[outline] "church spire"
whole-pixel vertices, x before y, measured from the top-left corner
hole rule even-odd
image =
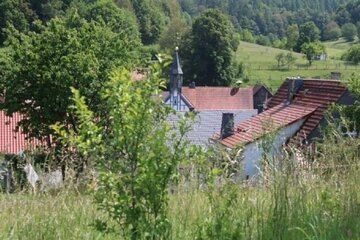
[[[183,74],[178,53],[178,47],[175,47],[175,52],[170,70],[170,90],[171,104],[175,109],[180,110],[181,108],[181,90],[183,82]]]
[[[170,71],[170,91],[171,93],[178,92],[176,93],[181,93],[181,90],[183,82],[183,72],[181,66],[179,57],[178,52],[178,47],[175,48],[175,53],[173,59],[173,60]]]
[[[178,54],[178,47],[175,48],[175,53],[174,55],[172,64],[171,69],[170,75],[183,75],[183,73],[180,62]]]

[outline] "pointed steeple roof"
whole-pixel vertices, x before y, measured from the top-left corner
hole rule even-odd
[[[175,48],[175,53],[173,59],[173,60],[170,71],[170,75],[183,75],[183,73],[180,62],[178,54],[178,47]]]

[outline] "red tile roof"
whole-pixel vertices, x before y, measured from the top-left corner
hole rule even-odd
[[[231,148],[243,143],[251,142],[265,134],[275,130],[281,127],[289,125],[301,119],[305,118],[317,109],[314,107],[308,107],[296,104],[287,105],[283,104],[280,104],[253,117],[239,124],[235,128],[235,134],[220,141],[224,145]],[[213,137],[213,139],[219,139],[220,135],[221,134],[217,133]]]
[[[201,111],[206,110],[234,110],[249,109],[253,109],[253,87],[242,88],[220,87],[197,87],[193,88],[187,87],[182,87],[182,93],[183,97],[197,110]]]
[[[288,85],[291,80],[287,79],[282,85],[277,92],[271,99],[268,104],[268,110],[236,126],[236,134],[221,141],[221,143],[229,147],[232,147],[239,143],[250,142],[254,140],[254,134],[259,134],[260,125],[261,119],[267,118],[271,116],[272,121],[278,124],[282,122],[286,125],[306,117],[306,119],[300,129],[291,141],[295,144],[301,144],[318,126],[323,118],[326,111],[330,104],[338,102],[343,95],[347,90],[345,86],[339,81],[333,80],[312,80],[314,79],[305,80],[303,85],[294,96],[291,104],[286,107],[283,105],[286,103],[288,94]],[[241,129],[245,129],[250,127],[255,128],[251,134],[245,131],[241,131]],[[219,139],[219,134],[218,133],[214,135],[214,139]]]
[[[308,80],[304,80],[304,84],[303,86],[294,97],[293,103],[301,104],[304,106],[312,106],[316,107],[316,111],[308,117],[296,135],[293,137],[292,142],[295,144],[302,144],[303,140],[307,139],[310,134],[317,128],[323,118],[326,111],[330,104],[338,102],[343,95],[347,90],[347,88],[340,81],[336,80],[326,80],[310,79]],[[270,101],[268,105],[270,108],[282,102],[286,101],[287,96],[288,86],[289,80],[284,82],[275,95]]]
[[[135,81],[140,81],[145,79],[146,77],[146,73],[143,69],[142,71],[140,70],[135,70],[131,72],[130,75],[132,80]]]
[[[40,144],[38,140],[34,140],[32,141],[26,138],[26,135],[20,132],[16,132],[15,130],[17,123],[23,119],[23,115],[16,113],[11,117],[6,116],[4,112],[0,110],[0,153],[11,154],[17,154],[22,151],[28,149],[32,147]]]

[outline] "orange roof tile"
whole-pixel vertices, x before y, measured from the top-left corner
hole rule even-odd
[[[265,134],[275,130],[281,127],[289,125],[301,119],[305,118],[317,109],[314,107],[308,107],[296,104],[287,105],[283,104],[280,104],[253,117],[239,124],[235,128],[235,134],[224,139],[219,142],[226,146],[231,148],[243,143],[251,142]],[[213,137],[213,139],[219,139],[221,134],[216,133]]]
[[[249,109],[253,109],[253,87],[242,88],[220,87],[194,87],[196,88],[182,87],[182,94],[191,104],[195,109],[200,111],[205,110],[232,110]]]
[[[281,86],[275,95],[271,99],[268,104],[269,109],[262,113],[236,126],[236,134],[220,141],[224,146],[233,147],[237,144],[241,143],[250,142],[260,135],[267,132],[261,131],[261,126],[260,124],[263,119],[270,119],[278,125],[277,127],[291,123],[304,118],[307,118],[292,140],[296,144],[301,144],[318,126],[323,118],[326,111],[330,104],[338,102],[343,95],[347,90],[345,86],[339,81],[335,80],[323,80],[313,79],[303,80],[304,84],[294,96],[290,106],[283,105],[286,103],[288,94],[288,85],[291,80],[287,79]],[[216,139],[220,138],[218,133],[212,138]],[[245,130],[249,128],[253,129],[250,132]]]
[[[19,131],[17,133],[15,130],[18,123],[20,121],[24,118],[20,113],[16,113],[11,117],[6,116],[4,111],[0,111],[0,152],[7,154],[17,154],[20,152],[35,146],[40,145],[40,142],[37,140],[33,140],[27,139],[27,136]]]
[[[316,111],[310,115],[301,127],[297,134],[293,138],[291,141],[295,144],[302,144],[305,139],[317,128],[323,118],[326,111],[330,104],[338,102],[339,100],[348,89],[338,80],[329,80],[307,79],[309,80],[304,80],[304,84],[295,96],[292,102],[294,103],[301,104],[304,106],[312,106],[316,107]],[[286,101],[287,96],[288,86],[290,80],[286,80],[281,86],[278,91],[273,97],[270,101],[268,106],[272,107],[282,102]]]

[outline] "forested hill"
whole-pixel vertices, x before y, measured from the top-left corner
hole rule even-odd
[[[115,12],[116,8],[120,8],[127,14],[137,18],[138,25],[142,38],[144,44],[151,44],[157,42],[162,32],[172,19],[176,18],[180,18],[181,10],[178,0],[0,0],[0,29],[4,29],[10,24],[22,32],[33,30],[33,22],[38,20],[46,22],[55,17],[63,17],[70,9],[77,9],[80,15],[85,12],[89,12],[89,8],[102,9],[96,10],[91,18],[95,20],[97,14],[102,16],[104,13],[104,18],[108,18]],[[6,33],[0,30],[0,47],[6,37]],[[103,19],[106,21],[110,19]]]
[[[137,19],[139,31],[144,45],[162,42],[165,46],[169,41],[168,37],[177,33],[181,34],[189,28],[195,17],[207,8],[216,8],[227,14],[238,31],[247,31],[253,36],[258,36],[255,41],[263,45],[272,45],[276,47],[281,47],[273,43],[277,40],[282,40],[288,37],[286,33],[291,25],[300,25],[310,21],[314,23],[319,29],[323,40],[339,37],[338,33],[332,33],[349,22],[360,27],[360,1],[350,0],[0,0],[0,28],[4,29],[9,23],[22,32],[32,30],[33,23],[36,19],[45,22],[56,16],[64,16],[69,9],[77,8],[79,13],[86,12],[89,5],[106,6],[110,1],[116,7],[120,8]],[[0,31],[0,45],[5,41],[6,35],[5,31]],[[243,40],[250,40],[245,36]],[[329,38],[329,30],[332,37]]]
[[[293,11],[298,11],[302,9],[308,9],[318,11],[333,11],[337,9],[340,5],[345,4],[352,1],[350,0],[179,0],[179,1],[183,7],[189,7],[194,9],[199,8],[197,9],[219,7],[225,9],[229,9],[236,8],[239,6],[243,7],[246,6],[255,10],[263,7],[276,8],[284,10]]]
[[[265,35],[273,34],[278,37],[282,38],[285,34],[287,26],[294,24],[302,24],[309,21],[313,21],[321,31],[326,25],[337,17],[337,12],[340,7],[352,1],[350,0],[179,0],[182,7],[183,11],[193,16],[196,15],[204,9],[209,8],[219,8],[224,12],[231,16],[231,20],[238,29],[247,29],[256,35],[260,34]]]

